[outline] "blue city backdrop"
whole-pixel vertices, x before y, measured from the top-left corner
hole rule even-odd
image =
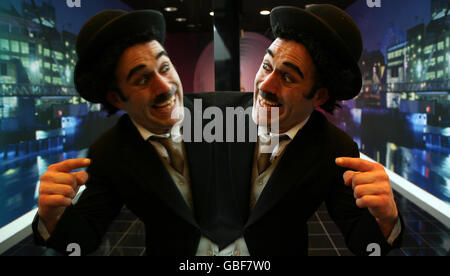
[[[416,0],[382,1],[381,8],[369,8],[365,0],[359,0],[346,10],[355,20],[363,33],[364,51],[359,63],[363,76],[363,86],[360,94],[355,100],[343,102],[343,108],[330,120],[350,134],[359,145],[361,151],[384,166],[450,205],[450,107],[449,91],[450,87],[450,0]]]
[[[94,14],[105,9],[119,9],[130,10],[130,8],[118,0],[82,1],[82,8],[68,8],[66,1],[14,0],[1,0],[0,5],[0,228],[38,206],[37,205],[39,178],[50,164],[70,158],[85,157],[87,153],[87,148],[100,134],[113,125],[117,118],[108,118],[99,105],[88,103],[78,96],[73,84],[73,73],[76,60],[75,43],[77,34],[84,22]]]
[[[359,145],[361,151],[393,171],[444,201],[450,204],[450,149],[449,145],[450,129],[449,107],[450,63],[450,20],[448,0],[412,0],[382,1],[382,8],[369,8],[364,0],[358,0],[347,9],[362,30],[365,51],[360,61],[360,66],[363,73],[363,86],[360,96],[353,100],[345,102],[330,120],[350,134]],[[65,1],[11,0],[1,0],[0,5],[0,228],[36,207],[38,195],[39,177],[50,164],[66,159],[86,156],[88,146],[104,131],[114,124],[116,117],[108,118],[99,105],[88,103],[79,97],[73,86],[73,71],[76,60],[75,47],[76,35],[84,22],[92,15],[104,9],[118,8],[129,10],[128,6],[117,0],[82,1],[82,9],[68,8]]]

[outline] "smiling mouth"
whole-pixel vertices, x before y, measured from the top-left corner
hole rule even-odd
[[[280,107],[283,105],[277,102],[275,102],[262,98],[259,94],[258,99],[259,104],[261,107],[270,108],[276,107]]]
[[[152,105],[154,106],[152,107],[161,111],[168,111],[172,109],[175,105],[176,101],[176,97],[174,94],[172,97],[165,101],[159,104]]]

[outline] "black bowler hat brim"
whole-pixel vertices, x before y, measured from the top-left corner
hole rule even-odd
[[[334,30],[329,24],[313,13],[306,10],[295,7],[287,6],[281,6],[273,9],[270,16],[271,26],[273,32],[277,26],[283,29],[288,29],[293,30],[297,33],[309,35],[321,41],[328,50],[330,50],[330,54],[337,56],[343,70],[344,69],[350,70],[354,76],[352,83],[348,83],[342,87],[347,87],[350,89],[335,91],[337,100],[346,100],[354,98],[355,96],[359,94],[362,84],[362,78],[358,63],[361,52],[351,50],[347,45],[353,42],[344,41]],[[362,45],[361,41],[356,42]],[[359,29],[356,28],[359,34]]]
[[[89,68],[99,55],[110,44],[119,42],[124,39],[133,35],[149,31],[162,46],[164,44],[166,27],[164,17],[159,11],[151,10],[141,10],[128,12],[117,10],[109,10],[98,14],[91,19],[97,19],[106,21],[101,27],[92,34],[86,35],[89,37],[83,37],[83,29],[81,30],[77,39],[77,48],[78,60],[76,65],[74,74],[75,86],[80,95],[85,99],[91,102],[98,103],[104,102],[104,91],[96,91],[80,85],[79,78]],[[89,21],[82,27],[89,28]],[[86,33],[90,33],[89,29]]]

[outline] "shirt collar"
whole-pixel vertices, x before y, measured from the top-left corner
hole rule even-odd
[[[152,137],[165,138],[173,137],[172,138],[172,140],[176,142],[180,142],[182,137],[181,132],[181,124],[179,123],[175,124],[172,128],[170,133],[161,134],[157,134],[153,133],[142,126],[130,118],[132,122],[135,126],[142,137],[145,141],[146,141]]]
[[[272,137],[279,136],[287,135],[291,141],[292,140],[293,140],[296,135],[304,126],[308,121],[311,115],[311,113],[307,118],[287,131],[283,133],[277,134],[279,133],[268,133],[267,127],[263,126],[258,126],[258,136],[261,137],[261,135],[264,139],[268,139],[268,136]]]

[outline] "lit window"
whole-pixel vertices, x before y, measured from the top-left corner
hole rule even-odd
[[[22,54],[29,54],[30,50],[29,52],[29,44],[25,42],[21,42],[21,48]]]
[[[433,80],[437,77],[436,76],[435,72],[428,72],[425,77],[427,81],[428,80]]]
[[[432,50],[434,45],[429,45],[425,47],[424,50],[424,54],[430,54]]]
[[[56,85],[61,85],[62,83],[60,78],[56,77],[54,77],[53,80],[53,84]]]
[[[61,52],[57,52],[56,50],[55,55],[56,59],[59,60],[63,60],[63,54]]]
[[[5,39],[0,39],[0,50],[7,51],[11,50],[10,49],[9,45],[9,41]]]
[[[433,58],[431,60],[430,58],[429,66],[434,66],[436,64],[436,60],[437,59]]]
[[[19,53],[20,51],[19,46],[19,42],[17,41],[12,40],[11,43],[11,51],[14,52]]]

